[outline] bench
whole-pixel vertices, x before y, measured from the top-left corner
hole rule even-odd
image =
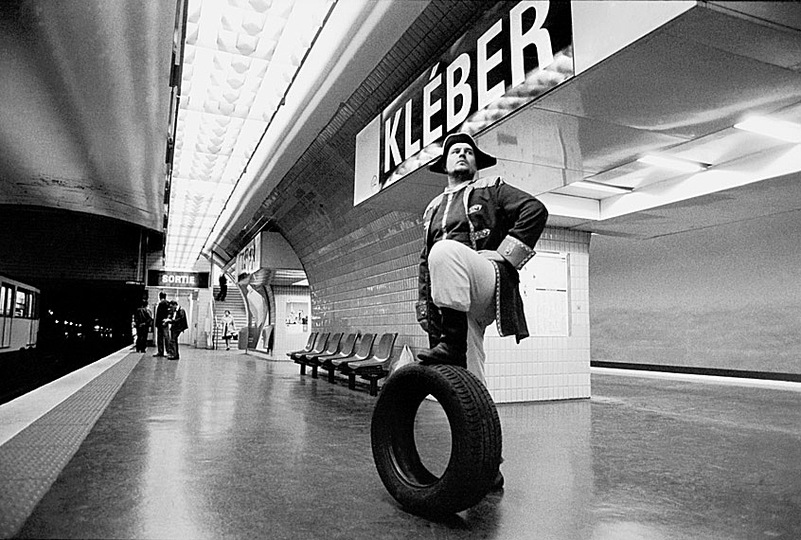
[[[287,354],[300,366],[300,375],[305,375],[307,366],[312,368],[311,377],[318,378],[318,367],[327,370],[328,382],[333,383],[337,380],[335,376],[337,370],[347,377],[349,390],[355,389],[357,376],[369,382],[369,394],[375,397],[378,393],[378,381],[388,376],[394,360],[393,351],[399,333],[384,333],[378,338],[378,334],[368,333],[361,335],[357,332],[350,333],[345,336],[344,332],[330,333],[316,333],[311,334],[304,349]]]

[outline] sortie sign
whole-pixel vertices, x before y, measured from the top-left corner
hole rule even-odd
[[[148,270],[147,281],[147,286],[154,287],[183,288],[193,289],[208,288],[209,284],[209,272],[174,272],[155,270]]]

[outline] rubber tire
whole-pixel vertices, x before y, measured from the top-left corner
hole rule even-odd
[[[380,477],[387,490],[406,509],[419,515],[438,515],[455,513],[474,506],[492,489],[498,473],[502,452],[502,441],[500,420],[494,403],[487,389],[472,373],[461,367],[450,365],[430,365],[410,364],[391,375],[382,388],[373,413],[371,425],[371,440],[374,459]],[[449,462],[442,476],[438,478],[429,471],[421,461],[414,438],[415,418],[420,405],[428,394],[436,398],[446,414],[451,429],[451,450]]]

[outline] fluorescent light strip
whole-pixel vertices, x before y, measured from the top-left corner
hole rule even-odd
[[[623,194],[630,193],[633,189],[589,181],[583,180],[569,184],[569,187],[575,187],[587,189],[613,194]]]
[[[762,116],[754,116],[748,118],[741,122],[734,125],[734,128],[766,136],[776,139],[796,144],[801,143],[801,125],[786,121],[777,120]]]
[[[299,67],[300,63],[332,5],[331,0],[288,0],[280,2],[239,2],[240,7],[231,8],[226,0],[190,0],[181,91],[182,98],[178,113],[176,150],[174,158],[165,265],[172,267],[193,264],[224,205]]]
[[[700,163],[662,156],[650,154],[647,154],[636,161],[659,167],[686,173],[700,172],[708,168],[708,166]]]

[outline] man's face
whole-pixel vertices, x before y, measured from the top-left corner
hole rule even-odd
[[[454,174],[471,178],[474,176],[477,171],[475,156],[472,146],[466,143],[454,143],[449,149],[446,158],[446,171],[450,174]]]

